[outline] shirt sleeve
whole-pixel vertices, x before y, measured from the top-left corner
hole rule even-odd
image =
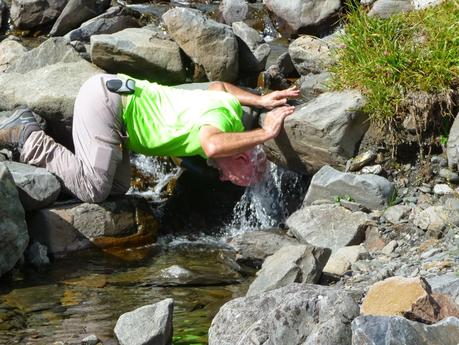
[[[221,109],[209,111],[202,116],[199,122],[199,128],[205,125],[209,125],[217,128],[222,132],[233,132],[233,125],[231,120],[227,113]]]

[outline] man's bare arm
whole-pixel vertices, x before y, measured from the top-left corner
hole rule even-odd
[[[200,143],[205,153],[208,158],[217,158],[226,157],[241,153],[262,143],[277,136],[281,130],[285,118],[294,112],[294,106],[284,106],[275,109],[267,113],[262,128],[250,131],[231,133],[225,133],[212,126],[208,125],[202,127],[200,133]]]
[[[294,98],[299,96],[299,92],[298,88],[294,86],[289,88],[285,90],[278,91],[274,91],[262,96],[249,92],[230,83],[224,82],[213,82],[209,85],[208,90],[221,91],[227,92],[231,94],[237,98],[242,105],[254,107],[265,108],[270,110],[276,107],[285,105],[290,97]]]

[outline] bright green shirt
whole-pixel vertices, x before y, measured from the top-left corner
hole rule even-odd
[[[185,90],[168,87],[142,80],[137,80],[131,77],[136,83],[135,92],[127,97],[122,116],[128,135],[128,146],[130,150],[147,155],[162,156],[189,156],[198,155],[207,158],[200,144],[199,136],[200,128],[204,125],[211,125],[223,132],[243,132],[244,128],[241,120],[243,111],[240,103],[235,97],[228,93],[219,91],[197,90]],[[121,75],[123,79],[129,77]]]

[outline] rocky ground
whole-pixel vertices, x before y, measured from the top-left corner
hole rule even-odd
[[[16,106],[26,104],[49,121],[48,133],[71,149],[71,127],[73,102],[80,86],[88,77],[101,72],[119,72],[171,85],[193,82],[224,80],[252,88],[271,89],[283,88],[295,81],[301,87],[302,98],[295,101],[296,111],[285,123],[285,129],[277,139],[265,143],[264,148],[273,163],[307,177],[295,180],[300,185],[287,187],[303,191],[310,176],[311,181],[301,206],[287,218],[282,228],[247,232],[224,240],[225,250],[221,257],[233,285],[258,271],[245,296],[232,300],[223,306],[213,320],[209,332],[209,344],[376,344],[457,345],[459,337],[459,208],[457,163],[458,123],[453,124],[447,145],[436,154],[420,158],[418,148],[414,147],[404,153],[403,159],[393,155],[389,148],[376,146],[369,130],[368,114],[361,112],[366,98],[357,90],[334,92],[327,89],[328,68],[335,63],[333,51],[340,48],[338,28],[333,24],[344,8],[340,1],[212,1],[175,1],[150,4],[98,1],[90,4],[77,0],[48,2],[16,0],[0,0],[0,26],[4,34],[0,39],[0,118],[7,117]],[[111,255],[122,257],[132,248],[153,248],[161,228],[145,199],[131,196],[96,204],[83,204],[63,198],[59,179],[43,170],[13,162],[16,153],[2,149],[0,167],[0,273],[8,282],[12,269],[49,265],[54,259],[93,246]],[[168,298],[156,304],[146,305],[121,316],[113,331],[120,344],[169,344],[173,333],[171,323],[174,301]],[[223,283],[194,275],[192,270],[173,264],[150,283],[191,285]],[[366,3],[372,15],[384,18],[393,13],[416,10],[437,1],[405,0],[396,2],[380,0]],[[217,212],[205,216],[193,204],[186,219],[210,229],[221,215]],[[235,202],[244,192],[208,182],[208,188],[224,195],[227,202]],[[194,181],[181,176],[186,191],[195,191]],[[76,342],[86,344],[102,342],[96,334]],[[168,197],[175,188],[173,182],[160,190]],[[183,225],[175,214],[169,216],[169,224]],[[146,250],[135,260],[142,260],[153,252]],[[180,205],[164,209],[170,213],[184,207]]]

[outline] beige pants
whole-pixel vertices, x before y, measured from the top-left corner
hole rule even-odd
[[[66,189],[82,201],[87,202],[99,202],[105,200],[109,194],[124,194],[130,186],[130,170],[129,153],[123,145],[121,112],[122,108],[120,95],[108,91],[105,86],[105,80],[117,77],[109,74],[100,74],[92,77],[83,84],[77,96],[74,107],[73,128],[72,134],[75,148],[75,154],[56,142],[42,131],[33,132],[25,143],[21,155],[21,161],[30,164],[45,168],[61,179]]]

